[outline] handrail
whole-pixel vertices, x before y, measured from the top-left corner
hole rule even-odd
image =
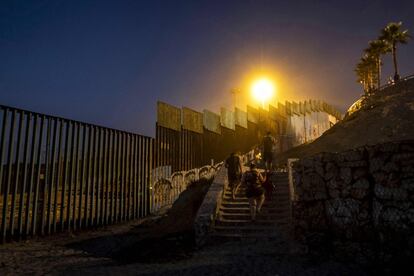
[[[400,79],[396,82],[385,84],[376,89],[372,91],[373,95],[375,93],[379,93],[387,88],[408,80],[413,79],[414,79],[414,74],[412,74]],[[346,114],[345,112],[345,116],[349,115],[359,110],[362,106],[362,104],[363,100],[367,99],[367,96],[364,94],[348,108]]]
[[[410,79],[414,78],[414,74],[410,75],[409,75],[401,79],[400,79],[396,82],[393,81],[392,83],[388,83],[383,85],[373,91],[380,91],[399,83],[399,82],[406,81]]]

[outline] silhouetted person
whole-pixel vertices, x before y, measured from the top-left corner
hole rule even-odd
[[[237,186],[235,190],[236,194],[241,184],[246,186],[246,197],[248,198],[250,207],[251,219],[253,221],[255,221],[257,212],[259,214],[265,198],[264,193],[264,189],[261,184],[266,180],[256,168],[256,164],[252,163],[251,162],[249,170],[244,173],[242,177],[241,181]]]
[[[273,156],[273,146],[274,146],[276,142],[270,131],[263,137],[263,162],[264,160],[266,170],[270,170],[272,168]]]
[[[235,189],[237,185],[240,181],[242,172],[242,167],[241,163],[240,156],[233,152],[230,155],[226,160],[225,163],[225,167],[227,168],[228,178],[229,187],[231,188],[232,192],[232,197],[235,198]]]

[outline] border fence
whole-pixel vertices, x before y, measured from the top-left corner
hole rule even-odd
[[[1,115],[0,152],[0,189],[1,240],[47,234],[68,230],[74,230],[116,223],[146,216],[150,211],[150,201],[149,182],[153,158],[153,138],[99,126],[4,106],[0,106]]]
[[[179,108],[158,101],[156,134],[154,138],[96,125],[0,105],[0,242],[40,235],[90,228],[122,222],[144,217],[171,206],[188,184],[200,179],[213,177],[222,161],[233,151],[254,154],[251,149],[258,145],[266,131],[271,131],[278,141],[276,152],[284,151],[301,142],[300,134],[309,132],[309,138],[313,129],[319,130],[313,138],[321,134],[320,122],[311,116],[321,111],[325,122],[340,117],[332,107],[320,101],[309,101],[302,103],[288,103],[269,107],[269,111],[248,106],[245,112],[237,108],[233,111],[222,108],[219,114],[206,110],[199,112],[186,107]]]

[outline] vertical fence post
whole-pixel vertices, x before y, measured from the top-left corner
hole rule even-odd
[[[5,185],[4,179],[3,176],[3,172],[4,164],[3,166],[4,159],[4,155],[6,144],[6,132],[8,121],[8,109],[6,108],[1,108],[3,112],[2,129],[1,133],[0,150],[0,191],[4,190],[3,189],[3,185]]]
[[[133,149],[132,141],[133,137],[132,136],[128,134],[128,148],[127,153],[128,161],[128,165],[127,169],[128,173],[128,196],[127,215],[127,220],[130,220],[131,218],[131,204],[132,200],[131,199],[133,192],[133,184],[131,176],[132,174],[132,147]]]
[[[126,179],[127,181],[126,174],[126,159],[127,161],[126,154],[126,148],[127,138],[125,133],[123,133],[122,136],[122,141],[121,168],[121,176],[122,174],[121,181],[121,221],[125,221],[125,217],[126,197],[126,188],[127,184]]]
[[[133,220],[137,218],[137,211],[136,213],[137,207],[137,200],[136,202],[137,196],[137,141],[138,137],[137,135],[133,135],[133,148],[131,156],[132,156],[133,164],[133,175],[132,173],[134,191],[133,192],[133,196],[132,209],[133,207],[132,213]]]
[[[19,120],[18,137],[16,151],[16,155],[15,160],[16,158],[15,173],[13,183],[14,185],[13,190],[12,203],[10,213],[10,236],[13,237],[14,233],[15,212],[15,208],[17,193],[18,187],[19,185],[20,167],[21,143],[23,133],[22,133],[24,118],[24,112],[19,112],[19,116],[20,116]],[[0,162],[0,166],[2,165]]]
[[[121,207],[121,221],[125,221],[126,213],[126,204],[127,194],[126,190],[127,186],[127,135],[123,132],[123,137],[122,142],[123,140],[122,155],[122,181],[121,198],[122,202]]]
[[[85,213],[82,208],[86,208],[86,202],[85,205],[83,203],[85,198],[85,202],[86,200],[87,195],[85,190],[85,197],[84,194],[84,186],[87,182],[86,176],[87,166],[87,156],[88,158],[87,151],[87,129],[88,131],[87,125],[83,125],[82,130],[83,128],[82,143],[82,152],[81,157],[82,161],[81,163],[80,182],[80,186],[79,191],[80,189],[79,200],[78,221],[78,226],[81,230],[84,217],[85,219],[84,215]]]
[[[120,196],[119,198],[120,192],[120,187],[121,182],[120,178],[121,178],[120,172],[121,168],[121,141],[122,135],[121,133],[117,133],[117,137],[116,158],[116,168],[115,187],[115,198],[116,196],[115,203],[115,211],[114,215],[115,219],[115,222],[118,222],[119,218],[120,208]]]
[[[37,211],[38,205],[38,197],[40,181],[41,169],[41,153],[43,141],[43,137],[44,123],[45,116],[41,116],[40,125],[40,130],[39,137],[40,135],[39,142],[37,152],[37,165],[38,165],[36,177],[33,206],[32,228],[32,235],[33,237],[36,233],[37,223],[38,209]]]
[[[12,156],[13,154],[14,140],[14,131],[16,122],[16,110],[13,110],[12,113],[11,125],[10,130],[8,148],[7,155],[8,159],[6,165],[7,163],[7,168],[6,181],[4,186],[3,197],[2,223],[1,225],[2,241],[6,241],[7,223],[7,218],[8,200],[8,196],[10,188],[11,177],[12,169],[12,164],[13,160]],[[0,165],[3,166],[2,162]]]
[[[43,176],[44,181],[43,185],[42,194],[42,202],[40,218],[41,222],[40,223],[40,234],[43,235],[45,234],[45,224],[47,216],[47,199],[51,199],[51,195],[49,192],[48,188],[51,187],[49,176],[49,168],[50,164],[49,160],[50,148],[50,138],[52,129],[51,124],[52,119],[47,117],[46,124],[47,122],[46,137],[45,158],[45,168]]]
[[[89,225],[89,211],[88,213],[89,205],[89,201],[91,182],[91,175],[92,167],[91,169],[93,154],[92,146],[93,138],[94,128],[93,126],[89,126],[88,131],[89,131],[88,140],[87,162],[86,177],[86,190],[85,197],[84,218],[84,224],[86,229]]]
[[[71,139],[70,146],[70,153],[69,160],[70,164],[69,168],[69,172],[68,179],[69,177],[68,186],[68,194],[67,198],[68,198],[66,213],[67,228],[70,232],[71,228],[71,218],[72,204],[71,206],[72,200],[72,196],[73,188],[72,190],[74,178],[74,159],[75,143],[75,139],[76,123],[72,123]]]
[[[47,206],[48,205],[46,217],[47,233],[50,234],[51,232],[51,227],[52,221],[51,217],[52,213],[52,197],[54,194],[54,189],[53,189],[55,182],[55,168],[56,148],[58,129],[58,120],[54,119],[53,133],[52,138],[52,143],[51,162],[50,160],[51,166],[51,171],[49,181],[49,188],[48,195],[49,193],[48,202]]]
[[[142,167],[144,155],[143,157],[142,143],[143,137],[139,137],[138,146],[138,197],[137,201],[138,201],[137,207],[138,209],[137,211],[140,218],[142,217],[142,170],[143,172]]]
[[[94,226],[94,211],[96,207],[95,204],[96,204],[95,197],[95,186],[97,182],[96,172],[97,168],[97,156],[98,148],[97,150],[98,145],[99,133],[99,129],[98,127],[94,127],[93,132],[93,138],[92,161],[91,186],[90,205],[90,209],[89,216],[90,226]]]
[[[103,133],[102,128],[99,128],[98,131],[99,136],[97,148],[97,169],[96,174],[97,172],[96,183],[96,194],[95,215],[95,226],[99,225],[100,218],[100,214],[101,188],[102,179],[101,175],[102,167],[102,135]]]
[[[58,120],[60,121],[59,132],[59,142],[57,150],[58,150],[57,154],[57,158],[56,171],[57,171],[56,180],[54,200],[54,204],[53,223],[53,232],[57,232],[57,224],[58,210],[59,190],[62,186],[61,185],[62,181],[61,172],[62,151],[63,135],[63,130],[64,124],[63,120]]]
[[[77,132],[76,138],[75,159],[75,168],[74,187],[74,191],[73,208],[72,212],[73,218],[72,225],[74,230],[78,229],[77,228],[77,220],[76,218],[78,214],[78,212],[76,212],[77,208],[77,202],[80,202],[82,195],[82,191],[81,189],[78,193],[79,172],[79,167],[80,163],[79,156],[80,146],[81,126],[79,123],[75,123],[76,129],[76,134]]]
[[[111,151],[111,158],[110,171],[109,169],[110,175],[110,188],[111,192],[110,209],[110,216],[108,220],[111,224],[112,223],[114,222],[114,218],[115,198],[115,192],[116,172],[116,133],[112,131],[111,132],[111,138],[112,142]]]
[[[27,173],[28,169],[29,147],[30,145],[29,140],[30,136],[32,119],[32,115],[31,113],[27,113],[26,123],[25,142],[24,150],[23,165],[24,166],[23,171],[22,187],[21,188],[19,205],[18,226],[18,231],[19,239],[22,235],[23,233],[23,214],[25,197],[26,191]],[[0,161],[1,165],[2,161]],[[1,179],[1,175],[0,173],[0,177]]]
[[[65,134],[65,138],[64,159],[64,165],[63,176],[61,194],[61,198],[60,219],[60,231],[63,231],[65,228],[65,218],[66,196],[66,186],[68,177],[69,155],[69,148],[70,126],[70,122],[68,121],[66,123]]]
[[[37,142],[37,128],[39,115],[35,115],[34,124],[34,128],[32,138],[31,148],[30,159],[30,167],[28,191],[27,199],[26,203],[25,222],[25,233],[26,237],[29,233],[30,229],[30,211],[32,194],[33,182],[34,175],[35,153],[35,146]]]
[[[108,224],[110,214],[109,210],[110,202],[110,197],[111,177],[111,173],[112,147],[112,137],[111,132],[112,131],[108,130],[106,136],[107,136],[106,145],[105,147],[107,152],[106,158],[107,160],[105,166],[105,179],[106,193],[105,197],[106,199],[104,209],[104,225]]]
[[[107,180],[107,160],[109,155],[108,154],[108,136],[107,129],[103,129],[103,150],[102,165],[101,186],[102,186],[101,195],[100,218],[99,225],[103,225],[105,221],[106,213],[106,204],[108,200],[107,193],[108,195]]]

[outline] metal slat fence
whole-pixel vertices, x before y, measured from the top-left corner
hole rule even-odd
[[[152,168],[153,138],[85,123],[4,106],[0,106],[0,121],[1,125],[0,142],[0,231],[2,242],[10,238],[19,238],[87,228],[116,223],[146,216],[150,210],[150,172]]]

